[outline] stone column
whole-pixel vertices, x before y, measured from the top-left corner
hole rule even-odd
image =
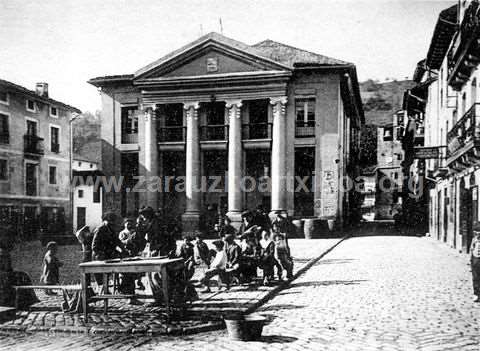
[[[226,100],[226,106],[228,110],[229,130],[228,157],[228,210],[227,215],[232,221],[232,225],[239,228],[241,223],[241,213],[243,210],[243,193],[241,187],[243,165],[242,160],[242,137],[241,100]]]
[[[284,214],[286,213],[287,205],[286,156],[286,142],[287,138],[286,127],[286,109],[287,97],[279,97],[277,98],[270,98],[270,102],[273,106],[273,124],[272,139],[271,162],[271,217],[277,210]]]
[[[182,216],[183,230],[184,235],[190,235],[199,229],[201,209],[201,169],[200,154],[198,110],[199,108],[199,102],[186,102],[183,107],[186,111],[186,177],[185,181],[186,201],[186,207],[185,212]]]
[[[154,105],[146,108],[144,116],[145,120],[144,129],[144,143],[145,147],[144,158],[144,162],[146,181],[146,195],[145,197],[146,205],[152,207],[156,212],[158,209],[158,186],[153,185],[153,182],[158,182],[158,145],[157,141],[156,118],[155,112],[156,106]]]

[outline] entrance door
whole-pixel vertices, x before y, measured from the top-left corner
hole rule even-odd
[[[448,229],[448,212],[449,200],[447,188],[445,188],[444,191],[444,200],[443,205],[444,203],[443,210],[443,241],[445,242],[447,241]]]
[[[86,225],[86,208],[84,207],[77,207],[77,230],[78,230]]]
[[[472,191],[465,188],[465,183],[463,179],[462,179],[460,187],[460,234],[462,237],[462,252],[469,252],[469,245],[471,241],[472,223]]]
[[[26,167],[26,195],[31,196],[36,196],[37,194],[37,165],[32,163],[27,163],[25,167]]]
[[[38,225],[37,208],[34,206],[26,206],[25,205],[24,210],[23,234],[25,240],[31,240],[36,239],[37,235]]]

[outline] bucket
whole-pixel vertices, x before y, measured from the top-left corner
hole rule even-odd
[[[240,341],[252,341],[260,339],[263,329],[267,319],[260,315],[255,314],[245,315],[247,316],[239,315],[229,316],[224,318],[224,319],[230,339]]]

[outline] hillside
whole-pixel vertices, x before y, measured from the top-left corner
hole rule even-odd
[[[404,91],[414,86],[414,82],[410,80],[397,81],[395,80],[381,83],[377,81],[369,80],[360,83],[360,87],[361,95],[364,107],[366,123],[368,125],[383,125],[389,121],[391,121],[391,116],[396,112],[402,108],[403,95]]]
[[[88,112],[86,112],[78,116],[80,117],[73,122],[73,148],[74,158],[78,158],[95,162],[99,162],[101,158],[100,151],[100,130],[101,124],[100,117],[100,113],[98,112],[94,115]]]

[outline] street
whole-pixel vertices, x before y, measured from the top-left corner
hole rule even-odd
[[[265,350],[284,349],[307,350],[478,350],[480,341],[479,326],[480,306],[473,303],[469,266],[466,259],[439,243],[427,238],[392,236],[366,236],[351,238],[343,242],[258,311],[273,320],[265,328],[261,342],[236,342],[229,340],[226,331],[206,333],[181,337],[168,337],[98,336],[93,337],[37,334],[28,335],[16,334],[5,335],[0,340],[2,350],[52,349],[105,350],[113,349],[117,350],[130,349],[150,350],[167,348],[171,350]]]

